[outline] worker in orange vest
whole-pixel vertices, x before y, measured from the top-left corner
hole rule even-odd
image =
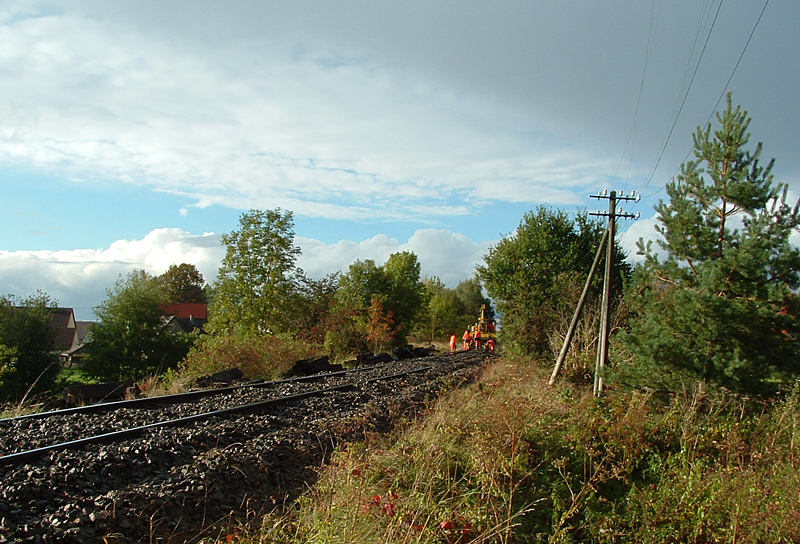
[[[450,338],[450,347],[451,351],[455,351],[456,344],[457,338],[455,334],[452,334]]]
[[[487,347],[490,351],[494,351],[495,345],[494,339],[490,338],[487,342]]]
[[[480,329],[476,329],[474,338],[476,349],[480,349],[482,345]]]
[[[464,351],[470,350],[469,349],[470,344],[471,340],[471,337],[469,331],[467,329],[462,337],[463,343],[463,347]]]

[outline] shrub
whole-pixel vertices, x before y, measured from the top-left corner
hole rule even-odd
[[[197,377],[233,368],[239,368],[246,378],[253,379],[257,378],[272,379],[280,378],[291,368],[295,361],[316,356],[319,351],[286,335],[256,335],[237,330],[231,332],[203,336],[182,363],[180,369],[182,374]]]

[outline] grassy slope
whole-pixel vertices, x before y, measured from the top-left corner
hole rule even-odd
[[[318,485],[290,512],[266,518],[263,533],[245,538],[254,542],[301,543],[384,542],[388,543],[457,542],[800,542],[800,393],[769,406],[727,397],[695,393],[660,402],[644,395],[612,392],[600,401],[589,396],[586,388],[563,383],[555,388],[546,387],[547,370],[523,360],[502,360],[486,369],[477,383],[444,396],[429,411],[391,438],[376,436],[342,450],[324,471]]]

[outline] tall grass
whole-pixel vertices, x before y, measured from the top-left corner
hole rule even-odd
[[[266,517],[263,531],[252,542],[305,543],[377,542],[382,543],[462,542],[499,543],[557,542],[640,543],[700,542],[800,542],[800,390],[770,404],[697,389],[660,401],[644,394],[611,392],[605,399],[594,399],[588,389],[564,383],[552,389],[546,386],[548,371],[524,360],[504,360],[486,369],[474,385],[447,394],[426,413],[393,437],[376,436],[341,450],[322,472],[320,482],[289,511]]]

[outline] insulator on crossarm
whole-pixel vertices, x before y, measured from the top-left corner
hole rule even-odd
[[[617,210],[617,214],[622,214],[622,207],[619,207]]]
[[[640,217],[640,212],[637,212],[634,217],[635,220],[638,220]]]
[[[635,202],[640,202],[641,198],[641,194],[637,194],[636,197]]]
[[[635,190],[632,190],[630,196],[633,197],[635,196]]]
[[[603,192],[603,196],[607,196],[608,192],[607,189],[604,189]]]

